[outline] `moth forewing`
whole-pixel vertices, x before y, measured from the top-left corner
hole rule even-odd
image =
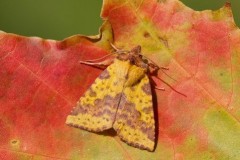
[[[120,100],[125,80],[119,79],[119,75],[116,74],[116,70],[119,69],[119,63],[115,61],[115,62],[102,72],[101,74],[90,87],[80,99],[77,103],[76,107],[75,107],[71,113],[67,118],[66,123],[69,125],[91,131],[97,132],[112,128],[112,125],[115,119],[115,115],[117,110],[118,104]],[[129,66],[129,63],[125,62],[122,62],[121,70],[123,74],[120,76],[126,77]]]
[[[146,73],[141,75],[135,76],[134,72],[131,72],[132,67],[136,69],[134,65],[132,65],[128,74],[127,82],[131,81],[130,85],[125,85],[123,90],[122,95],[118,108],[115,120],[113,127],[117,132],[121,139],[130,145],[137,147],[141,149],[145,149],[153,152],[155,141],[155,125],[152,101],[151,87],[150,86],[149,79]],[[138,66],[138,70],[141,71],[144,69],[139,67]],[[136,71],[140,74],[141,72]]]

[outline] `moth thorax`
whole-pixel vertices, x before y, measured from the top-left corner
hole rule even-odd
[[[125,87],[128,87],[133,86],[138,83],[139,83],[146,73],[146,70],[143,68],[139,67],[135,65],[132,65],[130,69],[129,70],[125,85]]]

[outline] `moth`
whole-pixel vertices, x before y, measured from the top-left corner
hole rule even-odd
[[[156,66],[141,55],[141,47],[136,45],[131,51],[126,51],[115,48],[116,57],[109,61],[104,61],[101,63],[81,62],[90,65],[106,65],[110,64],[100,75],[80,99],[72,111],[67,117],[66,124],[82,129],[93,132],[100,132],[112,128],[116,131],[121,140],[132,146],[150,151],[154,151],[155,141],[155,124],[151,89],[150,82],[148,77],[149,67],[153,67]]]

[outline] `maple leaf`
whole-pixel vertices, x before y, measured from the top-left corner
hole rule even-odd
[[[39,38],[26,37],[0,32],[0,61],[1,65],[0,78],[0,159],[7,159],[100,159],[177,159],[226,159],[237,160],[240,153],[240,103],[239,99],[240,93],[238,86],[240,79],[240,32],[233,21],[231,9],[229,4],[216,11],[195,11],[187,7],[177,0],[167,0],[158,2],[154,0],[104,0],[101,16],[105,21],[98,36],[88,37],[77,35],[61,41],[46,40]],[[168,85],[155,78],[156,85],[164,87],[166,91],[155,91],[153,95],[155,100],[154,107],[158,120],[157,146],[154,152],[147,152],[129,146],[121,142],[117,136],[103,136],[66,126],[65,121],[66,117],[79,98],[101,72],[99,69],[79,64],[77,61],[100,57],[111,51],[110,42],[114,42],[117,47],[128,49],[141,44],[144,55],[159,65],[170,68],[166,74],[159,72],[159,77],[165,81]],[[176,90],[188,95],[185,97],[175,91]],[[110,132],[106,132],[107,135],[114,135]]]

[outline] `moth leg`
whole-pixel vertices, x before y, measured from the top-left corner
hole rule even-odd
[[[153,69],[151,70],[150,68],[150,74],[156,77],[158,77],[159,70],[160,71],[164,74],[171,79],[175,81],[178,81],[176,80],[170,76],[166,71],[165,73],[165,70],[169,70],[169,68],[167,67],[159,67],[152,63],[149,63],[149,66]]]
[[[165,91],[165,88],[161,87],[162,88],[155,86],[155,89],[163,91]]]
[[[160,87],[156,86],[156,82],[151,78],[150,79],[151,83],[154,84],[154,89],[161,90],[161,91],[165,91],[165,88],[164,87]]]
[[[83,61],[79,61],[79,63],[92,66],[100,67],[103,68],[101,67],[106,67],[113,63],[113,59],[106,59],[106,60],[99,62],[93,63],[95,62]]]
[[[187,95],[186,95],[183,93],[182,93],[174,88],[168,83],[157,76],[155,76],[157,79],[161,81],[169,87],[174,91],[179,94],[185,97],[187,97]]]

